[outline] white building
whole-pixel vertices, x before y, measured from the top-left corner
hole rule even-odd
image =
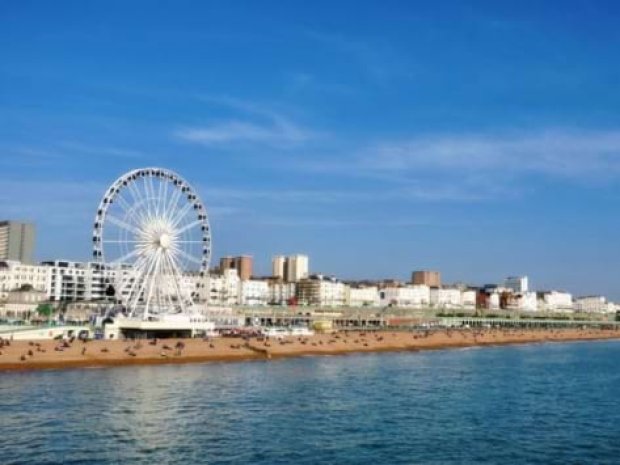
[[[272,276],[279,279],[283,280],[286,276],[286,272],[285,268],[286,258],[280,255],[272,257]]]
[[[574,310],[572,296],[570,293],[555,291],[548,291],[546,292],[542,292],[538,294],[538,308],[543,311],[560,312],[570,312]]]
[[[269,281],[269,303],[273,305],[286,305],[292,299],[296,297],[296,283],[279,281]]]
[[[235,269],[229,269],[220,274],[211,274],[207,277],[206,292],[206,301],[209,305],[230,306],[238,305],[239,301],[240,287],[241,281],[237,272]]]
[[[462,305],[464,308],[473,309],[476,307],[476,303],[477,299],[476,300],[477,293],[475,290],[465,289],[462,292],[461,299]]]
[[[239,300],[240,305],[249,306],[261,305],[263,306],[268,304],[270,297],[270,290],[268,282],[265,280],[246,280],[241,282]]]
[[[506,278],[504,286],[509,289],[516,293],[524,293],[528,292],[529,288],[529,281],[527,276],[520,276],[518,277],[510,277]]]
[[[286,280],[290,282],[297,282],[308,277],[309,270],[308,261],[308,256],[304,255],[295,255],[287,257],[286,270]]]
[[[430,288],[430,304],[435,307],[440,308],[458,308],[462,307],[462,293],[460,289],[456,288]]]
[[[523,292],[519,297],[519,310],[527,312],[534,312],[538,310],[537,296],[536,292]]]
[[[297,283],[296,296],[300,304],[324,306],[342,306],[346,303],[347,286],[343,283],[335,278],[321,275],[315,275],[308,278],[302,279]]]
[[[24,264],[18,261],[12,261],[8,260],[0,262],[0,299],[5,299],[10,291],[19,289],[23,286],[30,286],[35,290],[44,292],[48,292],[49,272],[49,268],[39,265],[30,265]]]
[[[575,299],[574,305],[574,309],[576,312],[591,313],[606,313],[615,311],[615,306],[607,302],[606,298],[602,296],[583,296]]]
[[[25,319],[27,320],[36,315],[36,311],[39,304],[46,300],[47,297],[45,291],[35,290],[14,290],[8,292],[8,295],[5,300],[0,301],[0,316],[8,318]]]
[[[75,262],[63,260],[55,260],[41,263],[49,269],[49,278],[47,290],[48,298],[53,301],[65,301],[72,302],[102,300],[106,298],[106,291],[109,286],[114,287],[116,293],[114,298],[119,299],[128,289],[122,289],[121,278],[127,273],[131,274],[132,270],[127,268],[123,269],[110,267],[97,262]]]
[[[381,306],[388,306],[407,307],[418,308],[425,307],[430,305],[430,287],[425,285],[408,285],[410,286],[396,287],[387,287],[380,290],[380,302]]]
[[[376,307],[380,305],[379,291],[377,286],[369,286],[365,287],[347,287],[346,305],[353,307],[361,307],[365,306]]]

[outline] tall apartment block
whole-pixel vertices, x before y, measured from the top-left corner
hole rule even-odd
[[[228,256],[220,259],[220,271],[223,272],[229,269],[236,269],[241,280],[246,280],[250,279],[253,273],[253,257],[245,255],[244,256],[232,257]]]
[[[282,256],[274,256],[272,260],[272,275],[277,278],[282,279],[288,282],[297,282],[302,279],[307,278],[309,273],[308,256],[298,254],[286,257]]]
[[[33,259],[35,239],[35,228],[33,224],[10,221],[0,221],[0,260],[14,260],[28,264],[33,263]]]
[[[529,291],[528,276],[514,276],[506,278],[505,283],[505,287],[511,289],[517,293],[525,293]]]
[[[284,280],[286,273],[286,258],[283,256],[274,256],[272,260],[272,276],[279,279]]]
[[[308,270],[308,256],[304,255],[293,255],[288,257],[287,262],[287,267],[286,280],[290,282],[297,282],[304,278],[307,278],[309,273]]]
[[[422,270],[420,271],[414,271],[412,274],[412,284],[417,285],[426,285],[430,287],[441,287],[441,277],[440,272],[436,271]]]

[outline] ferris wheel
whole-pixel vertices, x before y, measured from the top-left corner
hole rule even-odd
[[[104,268],[116,270],[114,289],[116,298],[120,300],[132,316],[146,319],[152,316],[173,313],[187,313],[193,304],[192,288],[186,277],[192,274],[203,276],[208,270],[211,253],[211,235],[206,209],[189,183],[172,171],[160,168],[145,168],[131,171],[118,178],[105,193],[99,205],[95,219],[93,233],[93,255],[95,260],[103,264]]]

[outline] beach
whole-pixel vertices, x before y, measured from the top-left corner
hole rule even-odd
[[[366,352],[433,350],[466,347],[526,343],[598,340],[620,338],[620,330],[587,328],[589,329],[447,329],[427,331],[341,331],[335,333],[277,339],[256,337],[248,338],[218,337],[203,339],[126,340],[62,341],[53,340],[13,341],[0,348],[0,370],[58,369],[84,367],[137,365],[258,360],[309,355],[335,355]]]

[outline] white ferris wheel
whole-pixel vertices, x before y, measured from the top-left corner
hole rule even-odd
[[[105,193],[99,205],[95,219],[93,234],[93,255],[95,260],[102,263],[105,269],[116,269],[115,294],[132,316],[147,319],[156,315],[188,313],[193,305],[192,288],[187,285],[186,276],[192,274],[203,276],[208,270],[211,252],[211,234],[206,210],[193,188],[177,174],[169,170],[160,168],[145,168],[131,171],[118,178]]]

